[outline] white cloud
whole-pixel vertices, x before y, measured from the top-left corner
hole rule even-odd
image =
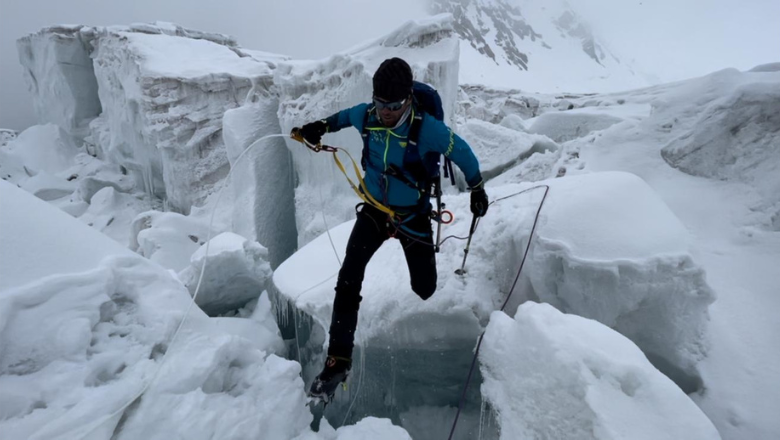
[[[607,41],[607,45],[627,59],[635,59],[639,66],[667,81],[702,75],[728,67],[746,70],[760,64],[780,61],[780,27],[776,24],[780,13],[780,3],[776,0],[631,0],[578,0],[569,2],[583,17],[593,24],[593,28]]]

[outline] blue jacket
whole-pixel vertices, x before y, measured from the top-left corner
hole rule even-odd
[[[413,181],[413,177],[404,170],[404,158],[410,126],[414,113],[408,117],[406,122],[394,130],[383,126],[376,117],[376,112],[372,111],[367,121],[367,127],[370,133],[368,146],[370,166],[366,167],[364,179],[368,191],[377,201],[394,208],[399,208],[419,206],[420,197],[429,197],[396,177],[385,173],[392,164],[404,171],[406,178]],[[479,185],[482,181],[478,161],[468,144],[445,124],[428,114],[424,114],[418,141],[419,157],[424,157],[427,152],[437,152],[443,154],[459,167],[466,177],[467,184],[471,187]],[[333,132],[352,126],[362,133],[365,116],[371,104],[360,104],[332,115],[325,120],[328,125],[328,131]],[[418,111],[414,105],[412,112]]]

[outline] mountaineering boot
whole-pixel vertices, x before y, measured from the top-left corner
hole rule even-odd
[[[339,384],[346,381],[348,375],[351,368],[351,359],[342,357],[332,356],[328,356],[326,360],[324,369],[314,380],[310,388],[309,394],[311,397],[320,399],[326,404],[331,401]]]

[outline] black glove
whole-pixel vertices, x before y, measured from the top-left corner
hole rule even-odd
[[[473,214],[478,217],[481,217],[485,215],[487,211],[489,203],[488,197],[486,193],[482,184],[481,184],[476,187],[471,189],[471,200],[470,209]]]
[[[314,122],[303,125],[299,130],[300,133],[306,141],[312,145],[316,145],[320,144],[322,136],[327,132],[328,128],[327,124],[324,120],[320,120]]]

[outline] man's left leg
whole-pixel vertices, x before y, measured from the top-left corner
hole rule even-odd
[[[410,275],[412,290],[425,301],[436,291],[437,273],[430,216],[424,215],[419,215],[403,225],[411,232],[400,231],[397,235],[403,247]]]

